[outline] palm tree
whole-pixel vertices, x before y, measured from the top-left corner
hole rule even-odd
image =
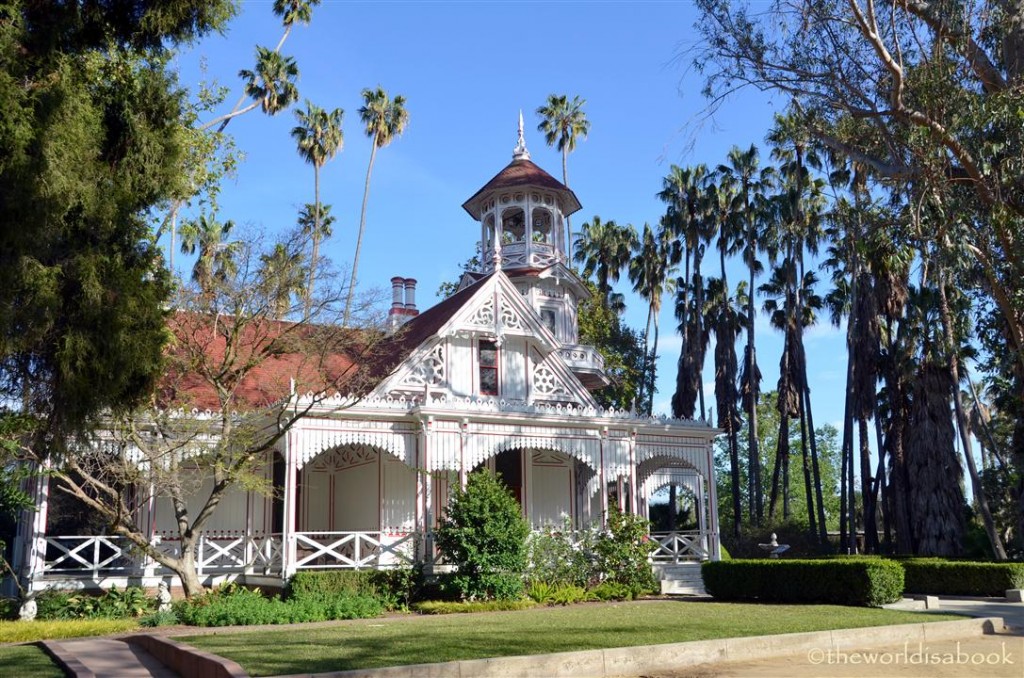
[[[261,255],[260,259],[262,264],[260,272],[261,286],[275,317],[282,319],[290,313],[293,295],[304,295],[304,285],[303,254],[301,250],[291,248],[279,242],[270,253]]]
[[[753,510],[750,518],[759,525],[763,517],[763,504],[757,414],[757,405],[759,396],[760,371],[757,365],[755,335],[755,278],[762,268],[757,256],[759,248],[758,239],[758,226],[761,221],[770,219],[770,208],[764,192],[772,183],[774,171],[771,167],[758,170],[759,160],[757,146],[752,144],[746,152],[735,146],[728,153],[728,164],[718,166],[718,173],[727,178],[737,187],[736,206],[745,227],[743,250],[743,258],[748,268],[747,322],[746,329],[747,340],[741,382],[741,389],[748,427],[748,461]]]
[[[549,94],[546,105],[537,108],[536,113],[542,119],[537,129],[544,133],[547,146],[555,146],[562,154],[563,184],[568,188],[567,161],[568,154],[575,150],[578,137],[586,138],[590,129],[590,124],[582,108],[586,102],[578,96],[574,96],[570,101],[566,95]],[[566,215],[567,242],[573,243],[570,217]],[[567,253],[572,257],[572,252]]]
[[[619,226],[613,221],[602,222],[599,216],[595,215],[589,223],[584,222],[580,235],[577,239],[574,260],[583,266],[583,277],[595,276],[598,290],[603,296],[605,305],[611,306],[612,289],[611,283],[619,280],[622,269],[629,263],[636,244],[637,235],[632,225]]]
[[[641,387],[645,384],[653,384],[654,359],[650,357],[648,351],[650,331],[653,323],[654,333],[652,353],[656,357],[659,335],[659,317],[663,294],[672,291],[675,266],[679,260],[678,249],[670,232],[663,222],[656,233],[647,223],[638,244],[636,255],[630,262],[628,272],[634,289],[648,304],[649,309],[644,338],[644,358],[647,365]],[[653,407],[654,388],[650,385],[646,410],[649,415]],[[644,405],[641,390],[640,405]]]
[[[221,223],[215,219],[202,215],[197,219],[184,222],[181,229],[181,252],[187,255],[198,254],[192,273],[192,278],[205,296],[212,296],[216,283],[228,280],[236,271],[234,256],[238,249],[238,243],[225,240],[234,226],[232,221]]]
[[[304,292],[304,315],[310,315],[316,268],[322,231],[321,226],[320,169],[341,150],[343,143],[342,120],[344,112],[339,107],[329,112],[306,99],[306,110],[294,112],[299,124],[292,129],[291,134],[296,141],[299,153],[306,162],[313,165],[315,197],[314,208],[314,221],[312,231],[312,247],[307,282]]]
[[[398,95],[392,100],[383,88],[379,86],[374,90],[368,88],[361,91],[365,103],[359,110],[360,118],[365,126],[365,133],[372,139],[371,153],[365,183],[358,236],[344,314],[344,324],[348,326],[356,283],[360,251],[365,228],[365,219],[371,176],[377,150],[386,146],[403,133],[408,123],[408,113],[405,107],[406,101],[405,97]]]
[[[673,417],[692,418],[699,398],[701,419],[706,419],[702,375],[708,334],[703,330],[703,303],[704,285],[701,274],[701,265],[706,241],[710,239],[709,230],[709,202],[706,197],[710,176],[705,165],[701,164],[691,168],[670,167],[669,175],[663,179],[663,189],[657,196],[667,204],[665,219],[673,234],[682,244],[684,264],[684,276],[677,281],[677,295],[674,312],[679,322],[682,344],[677,370],[676,389],[672,399]]]
[[[731,296],[725,278],[712,278],[708,280],[707,299],[707,319],[709,330],[716,335],[715,357],[715,392],[718,411],[717,424],[726,434],[729,451],[734,536],[740,537],[742,517],[740,469],[737,434],[742,422],[738,408],[737,374],[738,370],[735,342],[741,331],[742,317],[735,304],[736,299]]]

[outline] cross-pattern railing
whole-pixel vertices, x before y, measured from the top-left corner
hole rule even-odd
[[[416,554],[416,532],[296,532],[296,569],[317,569],[340,568],[355,569],[370,568],[383,569],[413,564]]]
[[[43,574],[90,574],[94,577],[117,574],[143,574],[163,572],[163,568],[131,546],[127,538],[115,536],[56,536],[45,538],[47,546]],[[248,572],[268,574],[281,572],[281,536],[276,534],[258,536],[202,534],[195,547],[197,573],[201,575],[212,572]],[[156,548],[169,555],[180,555],[180,539],[166,538],[155,542]]]
[[[651,554],[651,562],[671,564],[704,560],[709,559],[709,532],[705,531],[693,530],[695,531],[667,532],[656,532],[650,534],[650,539],[658,546]]]

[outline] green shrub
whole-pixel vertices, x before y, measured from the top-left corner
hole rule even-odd
[[[591,589],[588,593],[590,598],[605,601],[613,601],[630,600],[638,598],[647,592],[645,589],[611,581],[606,581]]]
[[[548,525],[541,531],[530,534],[527,544],[527,562],[526,575],[529,581],[543,581],[553,585],[573,585],[585,588],[599,580],[599,570],[594,545],[597,537],[596,532],[589,530],[573,531],[571,519],[567,518],[562,528],[558,529]]]
[[[166,610],[162,611],[157,611],[139,618],[139,625],[143,627],[155,627],[177,625],[179,621],[177,616],[173,610]]]
[[[571,584],[554,585],[541,581],[537,581],[530,584],[527,590],[527,596],[535,602],[544,605],[567,605],[594,599],[587,589]]]
[[[512,599],[521,597],[523,589],[521,575],[526,565],[526,539],[530,529],[522,517],[519,503],[493,473],[485,470],[469,474],[466,489],[455,488],[449,501],[446,513],[435,533],[436,544],[443,558],[456,568],[449,581],[461,597],[471,599]]]
[[[17,619],[20,607],[20,603],[17,599],[0,598],[0,620],[10,620]]]
[[[426,601],[413,604],[411,608],[414,612],[429,615],[436,615],[481,612],[514,611],[528,609],[537,605],[534,601],[527,599],[512,600],[464,601]]]
[[[994,563],[955,561],[948,561],[937,559],[902,559],[898,561],[905,571],[905,589],[906,593],[981,596],[1002,596],[1007,589],[1024,588],[1024,563]]]
[[[0,643],[32,642],[40,640],[109,635],[135,630],[138,626],[138,621],[134,619],[86,619],[64,620],[38,620],[30,622],[16,621],[0,621]]]
[[[155,609],[156,605],[155,600],[147,597],[144,590],[138,587],[128,587],[122,590],[114,586],[99,595],[90,592],[47,590],[37,595],[37,618],[44,620],[77,619],[115,619],[139,617]]]
[[[903,568],[896,562],[873,559],[784,560],[759,559],[710,562],[702,564],[702,572],[705,589],[714,597],[723,600],[757,600],[763,602],[798,603],[823,603],[866,606],[880,606],[900,599],[904,585]]]
[[[399,568],[388,570],[334,570],[297,572],[289,581],[285,594],[286,600],[318,600],[329,601],[339,596],[363,596],[376,598],[386,610],[406,609],[416,598],[423,586],[422,565],[415,568]]]
[[[277,596],[268,598],[258,591],[231,584],[206,594],[175,603],[173,610],[179,620],[188,625],[210,627],[237,625],[283,624],[341,619],[365,618],[379,616],[383,611],[380,601],[370,596],[341,592],[331,596],[317,594],[302,598],[293,598],[286,601]]]
[[[653,592],[659,589],[649,561],[650,553],[658,546],[649,539],[649,521],[641,516],[626,514],[613,505],[609,513],[608,522],[608,532],[600,534],[594,545],[598,567],[605,580],[644,592]]]

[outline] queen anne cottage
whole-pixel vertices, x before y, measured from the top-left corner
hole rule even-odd
[[[603,525],[612,502],[623,511],[646,514],[651,495],[669,485],[685,488],[695,498],[696,530],[652,534],[659,545],[652,558],[665,579],[680,578],[664,568],[720,556],[711,442],[718,432],[702,422],[647,417],[599,407],[590,393],[608,384],[600,352],[579,342],[576,310],[590,293],[567,263],[564,220],[581,208],[575,193],[529,160],[520,119],[519,139],[511,162],[462,205],[481,226],[482,270],[464,274],[457,293],[422,313],[415,307],[415,279],[392,278],[391,337],[385,347],[392,368],[359,400],[338,396],[320,402],[289,430],[264,469],[276,490],[272,495],[235,489],[222,501],[200,541],[196,556],[200,576],[209,582],[241,577],[248,583],[280,584],[298,570],[314,568],[385,568],[435,560],[430,535],[444,509],[452,487],[465,482],[468,473],[483,466],[500,473],[534,527],[571,525],[575,530]],[[53,585],[101,586],[134,583],[152,586],[172,578],[155,563],[134,556],[122,538],[102,535],[70,536],[47,533],[47,488],[45,478],[36,486],[37,506],[30,520],[23,521],[15,560],[34,590]],[[174,549],[176,529],[170,503],[157,497],[139,516],[155,543]],[[297,405],[309,395],[291,394]]]

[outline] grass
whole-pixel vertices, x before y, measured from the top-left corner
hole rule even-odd
[[[14,645],[0,647],[0,676],[31,676],[35,678],[64,678],[65,674],[41,648],[33,645]]]
[[[0,621],[0,643],[19,643],[50,639],[61,639],[92,636],[99,636],[126,632],[139,628],[138,621],[134,619],[77,619],[79,620],[13,621]],[[0,676],[5,675],[0,671]]]
[[[868,608],[825,606],[764,605],[677,601],[640,601],[623,603],[578,605],[565,608],[542,608],[523,611],[360,622],[325,628],[182,637],[178,640],[237,661],[250,675],[258,676],[336,671],[503,656],[536,654],[723,638],[961,619],[953,615],[924,614]]]

